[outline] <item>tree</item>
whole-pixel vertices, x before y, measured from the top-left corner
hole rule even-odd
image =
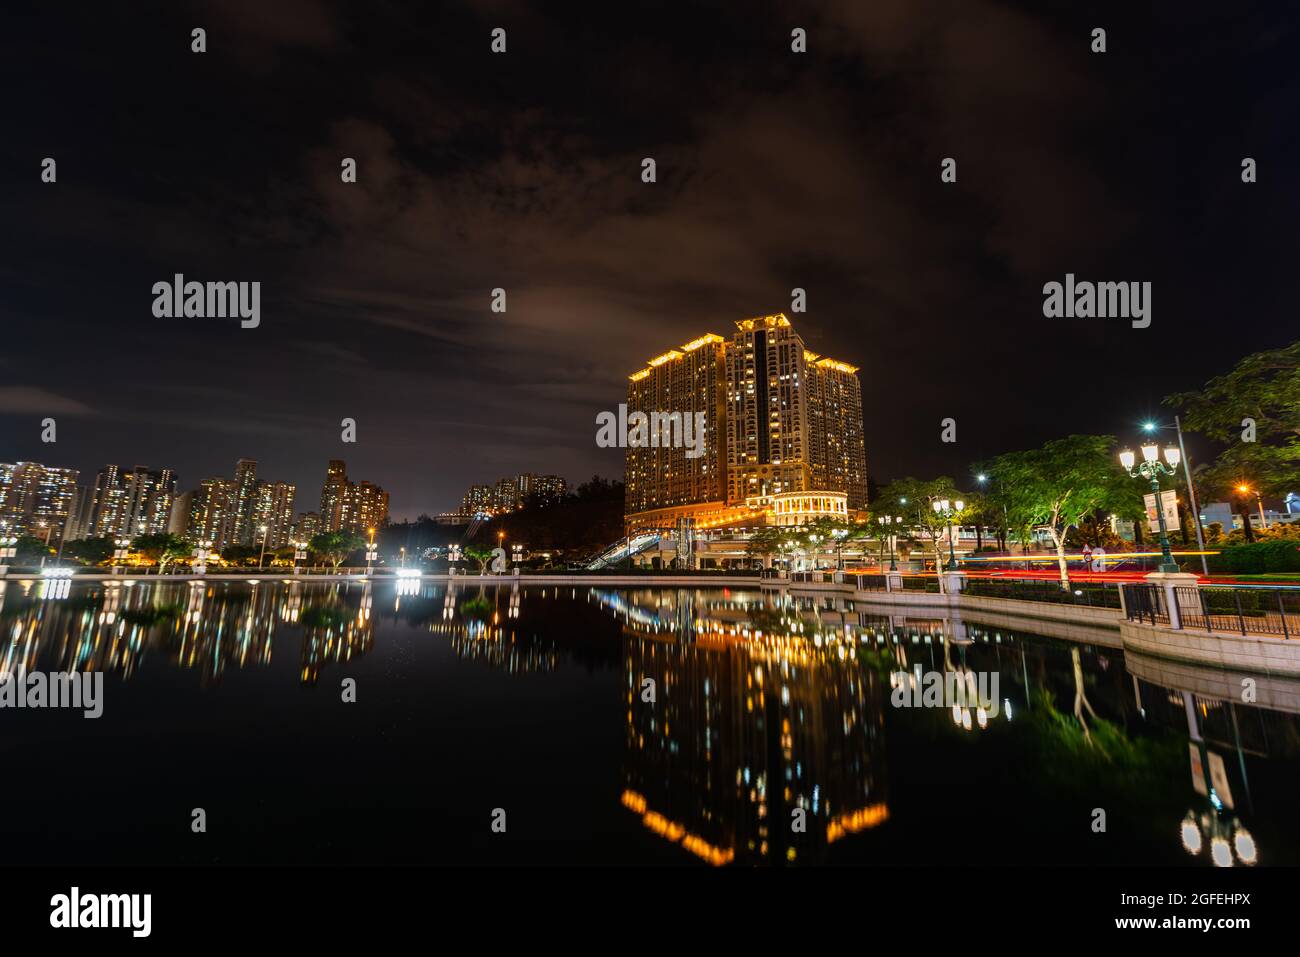
[[[157,565],[161,575],[168,562],[190,554],[190,546],[183,538],[169,533],[139,535],[131,542],[131,548]]]
[[[1139,517],[1143,510],[1136,482],[1122,470],[1115,454],[1116,438],[1104,435],[1075,435],[1046,443],[1041,449],[1008,453],[995,457],[987,473],[1001,483],[1007,495],[1009,520],[1012,527],[1045,530],[1051,538],[1056,550],[1062,588],[1070,586],[1065,555],[1066,535],[1100,510],[1126,517]]]
[[[464,556],[470,560],[478,562],[479,566],[479,574],[483,575],[487,573],[488,567],[494,556],[494,550],[484,546],[471,545],[466,547],[463,551]]]
[[[35,563],[44,557],[51,555],[53,551],[42,538],[28,535],[18,536],[14,545],[15,553],[15,559],[21,564]]]
[[[64,545],[64,554],[74,560],[87,565],[97,565],[102,564],[110,560],[115,549],[112,537],[105,536],[69,542]]]
[[[746,555],[752,559],[765,560],[781,552],[782,548],[782,542],[785,537],[781,529],[775,526],[763,526],[751,536],[746,545]]]
[[[886,512],[896,507],[904,518],[905,525],[920,533],[921,538],[927,542],[934,555],[936,572],[941,570],[948,559],[943,550],[948,537],[950,523],[954,528],[960,525],[966,513],[964,509],[948,518],[935,511],[934,503],[946,499],[954,509],[957,501],[965,498],[951,478],[945,476],[930,480],[919,480],[910,477],[895,481],[880,491],[881,509]]]
[[[254,545],[228,544],[221,549],[221,559],[229,565],[251,565],[260,552],[259,547]]]
[[[351,553],[365,546],[367,540],[359,533],[349,530],[319,533],[310,540],[309,546],[310,550],[324,558],[334,569],[338,568]]]
[[[1239,478],[1249,476],[1264,494],[1283,494],[1292,490],[1300,469],[1300,341],[1283,348],[1255,353],[1242,359],[1231,372],[1211,379],[1201,390],[1174,394],[1164,400],[1166,405],[1185,411],[1185,428],[1208,436],[1229,446],[1215,466],[1224,466],[1221,473],[1235,473]]]

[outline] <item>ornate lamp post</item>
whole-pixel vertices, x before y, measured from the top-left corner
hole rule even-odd
[[[129,552],[130,538],[117,538],[114,542],[115,546],[114,557],[114,572],[124,571],[120,563],[124,562]]]
[[[308,556],[307,551],[308,543],[305,541],[298,541],[294,543],[295,547],[294,562],[294,574],[300,574],[299,560],[305,562]]]
[[[947,526],[950,549],[950,558],[947,570],[955,571],[957,567],[955,557],[953,529],[952,519],[964,510],[965,504],[962,500],[951,501],[947,499],[940,499],[932,501],[932,507],[936,514],[943,519]]]
[[[195,574],[202,575],[206,574],[206,564],[213,544],[211,540],[204,539],[199,541],[196,545],[193,555],[193,571]]]
[[[875,520],[882,528],[882,534],[887,538],[890,548],[890,560],[889,571],[897,571],[895,548],[897,533],[896,529],[900,527],[903,521],[902,516],[878,515]]]
[[[377,547],[374,538],[375,530],[372,526],[368,531],[370,538],[366,548],[366,573],[368,577],[371,573],[373,564],[377,559]]]
[[[259,529],[262,535],[261,550],[259,557],[259,572],[264,567],[264,559],[267,541],[268,531],[268,525],[261,525]]]
[[[1165,463],[1159,460],[1159,447],[1154,443],[1141,446],[1143,461],[1135,465],[1136,454],[1129,448],[1118,453],[1121,464],[1131,477],[1141,477],[1149,482],[1155,498],[1162,555],[1162,562],[1158,570],[1163,573],[1176,573],[1180,570],[1172,555],[1161,498],[1160,475],[1175,475],[1181,458],[1179,449],[1174,445],[1164,448]]]
[[[850,531],[845,528],[837,528],[832,531],[831,535],[836,540],[837,552],[837,570],[844,571],[843,550],[844,542]]]

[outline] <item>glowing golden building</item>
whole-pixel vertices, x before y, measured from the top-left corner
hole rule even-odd
[[[660,442],[655,446],[628,444],[625,471],[627,528],[669,527],[684,517],[706,526],[772,512],[775,498],[801,492],[839,493],[833,497],[838,509],[851,513],[866,507],[866,472],[861,395],[856,367],[809,351],[784,313],[739,321],[730,340],[710,333],[658,356],[629,377],[627,416],[705,412],[703,453],[688,457],[686,448]],[[832,497],[813,498],[802,501],[826,504]]]

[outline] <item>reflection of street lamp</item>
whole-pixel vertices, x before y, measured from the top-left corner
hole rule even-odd
[[[1159,460],[1159,447],[1154,443],[1141,446],[1144,461],[1135,465],[1135,454],[1130,448],[1119,453],[1120,462],[1132,478],[1141,477],[1149,481],[1154,495],[1162,552],[1162,563],[1158,570],[1163,573],[1175,573],[1180,570],[1172,555],[1161,497],[1160,475],[1175,475],[1181,456],[1178,447],[1171,446],[1164,449],[1165,464]]]
[[[4,533],[8,523],[0,523],[0,575],[7,574],[8,568],[8,561],[16,555],[16,544],[18,540],[16,536],[9,536]]]
[[[1180,825],[1180,838],[1185,850],[1194,857],[1199,855],[1206,847],[1205,837],[1209,837],[1209,850],[1212,863],[1218,867],[1231,867],[1238,861],[1247,865],[1254,865],[1258,859],[1258,849],[1253,835],[1234,817],[1230,823],[1223,821],[1217,813],[1203,812],[1198,819],[1193,810],[1189,810]]]
[[[943,519],[947,526],[950,549],[950,555],[949,570],[956,570],[957,566],[955,558],[954,541],[952,519],[961,513],[964,509],[964,502],[960,500],[953,502],[945,498],[934,500],[931,505],[937,516]]]

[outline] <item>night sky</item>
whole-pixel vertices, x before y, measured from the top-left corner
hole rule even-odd
[[[261,478],[299,483],[298,509],[315,509],[328,458],[389,489],[395,518],[455,508],[466,485],[522,471],[622,477],[622,453],[595,447],[595,416],[625,400],[626,377],[651,356],[709,331],[729,335],[736,319],[790,309],[790,289],[807,289],[808,313],[789,315],[810,348],[861,366],[868,465],[874,480],[945,472],[962,478],[975,458],[1077,432],[1132,433],[1166,393],[1195,387],[1248,353],[1294,340],[1300,35],[1296,15],[1273,3],[1139,5],[898,0],[716,4],[418,3],[225,2],[89,8],[3,14],[0,307],[0,457],[94,470],[107,462],[177,469],[183,490],[255,457]],[[1118,319],[1044,319],[1042,286],[1070,272],[1082,279],[1153,282],[1153,323],[1145,330]],[[154,318],[151,287],[178,272],[194,280],[262,282],[262,326],[245,330],[235,320]],[[40,443],[42,417],[58,419],[57,445]],[[958,443],[940,443],[940,419],[957,418]],[[340,161],[357,158],[358,184],[340,182]],[[808,54],[790,52],[792,28],[808,30]],[[357,419],[358,443],[340,442],[342,417]],[[1106,28],[1108,53],[1090,53],[1091,29]],[[1241,159],[1258,160],[1258,183],[1241,183]],[[57,159],[57,184],[39,181],[43,157]],[[507,29],[507,54],[491,54],[490,31]],[[207,29],[207,53],[191,53],[191,28]],[[492,288],[507,289],[508,312],[489,311]],[[658,183],[641,182],[641,158],[656,158]],[[958,182],[940,182],[940,161],[957,159]]]

